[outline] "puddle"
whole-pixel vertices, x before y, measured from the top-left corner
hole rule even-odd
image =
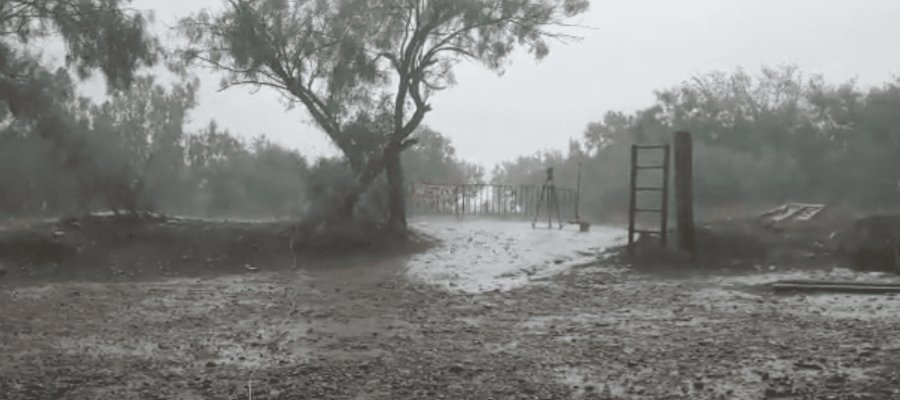
[[[594,225],[589,232],[579,232],[577,226],[567,226],[563,230],[533,229],[529,222],[478,220],[473,221],[427,220],[414,224],[416,228],[443,241],[441,247],[415,256],[408,262],[407,275],[413,279],[426,282],[453,292],[479,293],[497,290],[504,291],[534,283],[567,270],[573,266],[598,260],[607,248],[624,243],[625,235],[622,229]]]

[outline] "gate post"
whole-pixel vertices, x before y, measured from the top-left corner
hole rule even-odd
[[[635,223],[636,197],[637,164],[638,149],[637,145],[632,144],[631,148],[630,171],[629,196],[629,204],[628,213],[629,217],[628,236],[628,243],[627,248],[629,255],[633,257],[635,254],[634,246],[635,236]]]
[[[695,231],[693,213],[693,200],[692,141],[691,134],[686,131],[677,131],[674,138],[674,155],[675,161],[674,166],[677,228],[679,249],[688,251],[692,257],[696,257]]]
[[[582,164],[580,161],[578,164],[577,181],[576,185],[575,202],[575,219],[577,223],[581,223],[580,215],[579,210],[580,206],[581,176],[582,168]]]

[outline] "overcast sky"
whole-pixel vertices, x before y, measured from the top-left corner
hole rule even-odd
[[[424,122],[451,138],[461,157],[487,166],[546,148],[565,149],[570,138],[579,137],[588,123],[600,119],[608,110],[632,110],[651,104],[655,89],[671,87],[699,73],[742,66],[752,71],[763,65],[796,64],[806,73],[823,73],[831,82],[855,78],[862,86],[878,85],[900,72],[900,1],[896,0],[617,0],[592,0],[590,11],[577,22],[598,28],[581,32],[583,42],[554,46],[546,59],[537,63],[524,54],[518,55],[502,77],[474,65],[461,65],[457,71],[458,85],[433,97],[433,109]],[[195,127],[213,119],[234,132],[250,136],[264,133],[275,141],[297,149],[310,156],[334,154],[324,135],[306,122],[305,114],[298,109],[286,111],[275,93],[263,90],[253,95],[241,88],[218,93],[218,78],[205,78],[199,108],[192,116]],[[219,8],[222,0],[135,0],[135,8],[154,10],[159,29],[172,25],[179,18],[206,7]]]

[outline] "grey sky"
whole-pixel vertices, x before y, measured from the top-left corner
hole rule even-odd
[[[763,65],[794,63],[807,73],[823,73],[831,81],[855,78],[864,86],[880,84],[900,71],[900,1],[892,0],[678,0],[593,0],[590,10],[579,22],[599,29],[580,32],[583,42],[552,47],[549,57],[538,63],[521,53],[504,75],[499,77],[477,65],[463,65],[457,70],[458,85],[437,95],[425,123],[451,137],[461,157],[487,166],[546,148],[565,149],[569,138],[579,137],[588,123],[600,119],[607,110],[633,110],[651,104],[654,90],[673,86],[693,75],[716,69],[732,69],[740,65],[753,72]],[[206,78],[201,95],[201,106],[192,116],[196,126],[213,119],[235,132],[248,135],[264,133],[277,142],[296,148],[311,156],[334,153],[325,136],[305,121],[305,114],[298,109],[286,111],[275,93],[264,90],[252,95],[242,88],[217,93],[217,78]],[[154,10],[159,26],[171,25],[179,18],[205,7],[219,7],[222,0],[136,0],[134,7]]]

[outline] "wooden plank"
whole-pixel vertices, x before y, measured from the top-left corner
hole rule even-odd
[[[848,283],[844,284],[830,283],[826,284],[804,283],[776,283],[771,286],[776,293],[789,293],[793,292],[808,293],[824,292],[831,293],[873,294],[887,294],[900,293],[900,285],[872,285]]]
[[[850,281],[836,281],[814,280],[781,280],[772,283],[775,284],[807,285],[829,286],[827,285],[836,286],[850,285],[859,286],[874,286],[878,287],[883,286],[900,286],[900,282],[872,282]]]

